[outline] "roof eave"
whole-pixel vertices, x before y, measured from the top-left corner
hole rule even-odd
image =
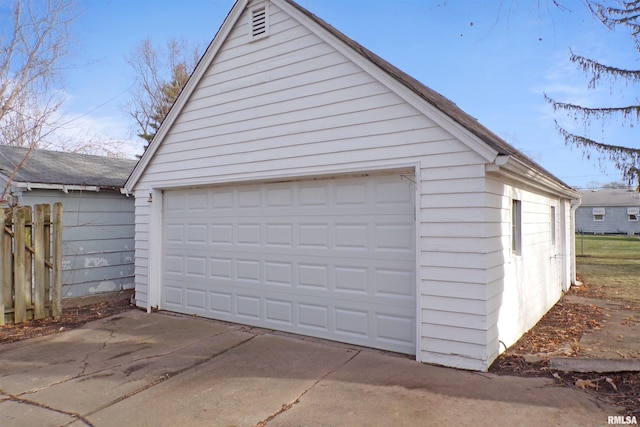
[[[565,198],[577,200],[582,199],[582,194],[578,191],[555,179],[547,174],[532,167],[521,160],[509,155],[502,155],[497,157],[496,161],[486,167],[487,173],[491,173],[508,178],[525,186],[529,186],[548,193],[560,195]]]

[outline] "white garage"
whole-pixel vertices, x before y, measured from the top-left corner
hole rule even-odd
[[[498,354],[534,325],[570,285],[573,274],[572,201],[580,195],[468,115],[455,104],[361,46],[291,0],[237,0],[158,132],[124,186],[135,198],[136,220],[136,304],[148,311],[168,310],[417,355],[418,361],[486,371]]]
[[[414,184],[401,173],[371,176],[165,191],[164,195],[162,285],[162,307],[169,310],[297,333],[411,354],[415,353],[415,267]]]

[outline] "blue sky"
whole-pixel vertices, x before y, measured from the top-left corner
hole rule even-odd
[[[609,166],[604,174],[595,160],[584,160],[580,150],[567,148],[555,129],[551,107],[543,100],[543,91],[559,100],[591,106],[635,102],[639,94],[630,87],[620,86],[612,91],[606,85],[594,91],[587,91],[587,78],[568,59],[570,50],[624,68],[638,68],[637,57],[629,38],[623,31],[611,32],[598,23],[577,0],[564,1],[569,10],[560,10],[541,1],[523,0],[486,1],[472,0],[298,0],[300,4],[355,40],[451,100],[472,116],[571,186],[584,187],[594,180],[602,184],[620,179],[619,173]],[[211,40],[233,5],[234,0],[184,0],[180,1],[144,0],[78,0],[81,15],[73,30],[78,42],[71,60],[74,66],[66,72],[66,91],[68,99],[64,111],[65,117],[78,117],[67,131],[89,133],[93,136],[131,141],[129,155],[139,152],[142,141],[133,134],[131,122],[120,108],[127,101],[133,80],[125,55],[147,37],[160,44],[172,38],[184,38],[205,47]],[[591,124],[591,135],[612,144],[628,144],[633,130],[623,129],[614,121],[612,132],[596,122]],[[578,132],[583,127],[564,121]]]

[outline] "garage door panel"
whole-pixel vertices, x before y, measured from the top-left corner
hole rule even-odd
[[[379,175],[368,177],[184,190],[166,191],[163,230],[162,308],[236,322],[408,353],[415,353],[415,238],[413,185],[398,175]]]
[[[338,300],[348,294],[368,295],[380,302],[392,304],[402,304],[408,307],[413,306],[415,282],[412,262],[400,263],[394,260],[380,259],[373,267],[369,259],[343,257],[323,258],[324,264],[317,263],[317,257],[298,257],[300,261],[292,262],[291,255],[283,254],[273,255],[270,260],[264,260],[257,254],[253,257],[243,252],[232,254],[228,252],[221,253],[217,256],[201,257],[199,252],[190,252],[182,256],[165,255],[163,274],[167,280],[181,280],[187,277],[191,283],[200,283],[204,286],[253,286],[260,283],[263,288],[297,288],[303,293],[307,290],[316,294],[330,294]]]

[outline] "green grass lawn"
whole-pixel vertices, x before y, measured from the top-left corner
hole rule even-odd
[[[589,295],[616,301],[623,302],[640,310],[640,239],[635,237],[619,236],[587,235],[576,235],[577,273],[579,279],[587,286]]]

